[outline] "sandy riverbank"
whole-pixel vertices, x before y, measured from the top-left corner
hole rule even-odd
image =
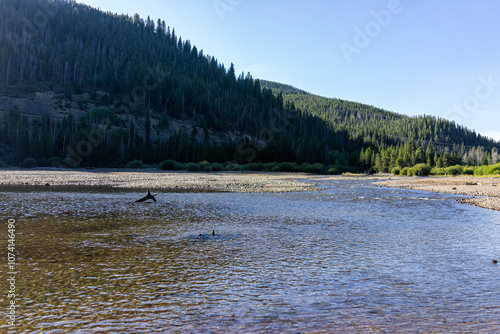
[[[500,178],[496,177],[427,177],[423,178],[415,177],[399,177],[373,183],[376,185],[387,187],[411,189],[418,190],[453,194],[462,195],[471,197],[461,199],[460,203],[471,204],[480,207],[496,210],[500,210]]]
[[[215,173],[203,173],[169,172],[154,170],[123,170],[115,169],[73,170],[39,169],[28,170],[24,169],[0,169],[0,185],[20,185],[43,186],[47,184],[51,186],[98,186],[124,188],[151,189],[152,191],[171,190],[211,191],[257,193],[272,192],[290,192],[315,190],[314,187],[298,180],[313,178],[308,174],[274,173],[225,172]]]

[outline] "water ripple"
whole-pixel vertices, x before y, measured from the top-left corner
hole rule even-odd
[[[158,203],[134,203],[143,194],[129,191],[50,191],[20,192],[0,189],[0,210],[4,216],[15,217],[18,225],[21,313],[22,333],[132,332],[137,333],[163,332],[176,333],[291,332],[495,332],[500,331],[499,268],[491,263],[491,258],[500,257],[500,213],[457,204],[453,196],[414,191],[375,188],[362,181],[321,181],[324,191],[311,193],[265,194],[175,193],[158,194]]]

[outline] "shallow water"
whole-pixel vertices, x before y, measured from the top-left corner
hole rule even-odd
[[[265,332],[295,333],[300,332],[500,332],[500,266],[492,264],[492,259],[500,258],[500,213],[459,204],[452,195],[371,187],[364,180],[319,181],[325,189],[319,192],[272,194],[193,193],[162,193],[157,196],[158,203],[133,203],[144,194],[129,190],[38,190],[0,189],[0,211],[3,217],[16,218],[19,259],[18,289],[21,294],[19,313],[19,332],[41,333],[134,332],[204,333]],[[5,322],[1,322],[0,331],[7,329]],[[6,305],[6,298],[2,295],[1,305]],[[2,259],[6,258],[3,246]],[[5,271],[0,280],[5,281]]]

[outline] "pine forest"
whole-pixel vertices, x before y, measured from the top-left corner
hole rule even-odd
[[[481,166],[497,164],[499,143],[451,121],[430,116],[410,117],[359,103],[317,96],[287,85],[256,79],[249,73],[236,73],[234,64],[226,66],[181,36],[164,20],[113,14],[71,1],[1,0],[0,5],[0,166],[135,167],[154,165],[164,169],[213,170],[240,170],[298,171],[327,173],[358,172],[383,172],[427,174],[431,171],[473,173]],[[38,101],[45,96],[49,104],[43,105],[28,101]]]

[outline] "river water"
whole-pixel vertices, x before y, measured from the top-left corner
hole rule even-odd
[[[126,333],[220,333],[441,332],[500,332],[500,267],[491,261],[500,258],[500,213],[457,203],[452,195],[373,187],[364,180],[317,181],[323,190],[316,192],[273,194],[197,193],[160,193],[157,203],[133,203],[144,194],[136,191],[102,189],[34,188],[0,188],[0,208],[2,216],[16,218],[18,263],[17,289],[20,294],[17,332],[28,333]],[[0,331],[10,329],[2,318]],[[2,293],[1,305],[6,309],[6,296]],[[3,266],[1,281],[7,279]]]

